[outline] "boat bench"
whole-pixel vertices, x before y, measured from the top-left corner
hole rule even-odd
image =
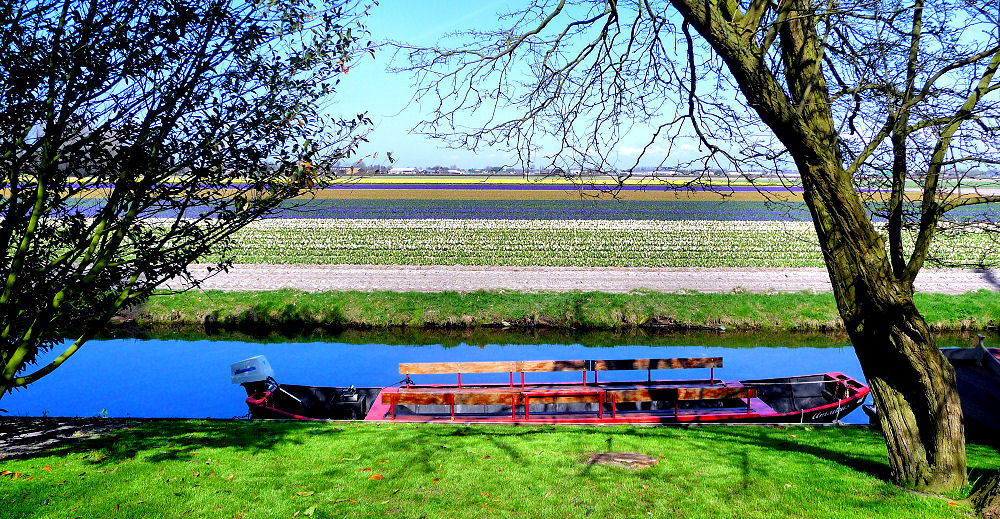
[[[410,374],[457,374],[457,388],[462,388],[462,373],[510,373],[510,387],[514,387],[514,373],[520,373],[521,387],[525,387],[525,372],[553,372],[576,371],[582,372],[582,382],[585,387],[588,383],[587,371],[594,371],[594,383],[597,383],[598,371],[647,370],[647,382],[652,382],[652,370],[710,368],[710,383],[714,383],[714,369],[723,367],[722,357],[703,358],[616,359],[612,360],[551,360],[529,361],[471,362],[409,363],[399,363],[399,373],[405,376],[407,387],[411,387]]]
[[[582,371],[583,385],[587,384],[587,371],[590,361],[580,360],[562,360],[558,361],[528,361],[399,363],[399,372],[406,377],[406,386],[393,393],[383,394],[383,402],[392,406],[393,418],[396,404],[426,405],[431,404],[450,405],[453,418],[455,405],[512,405],[512,419],[516,419],[516,406],[523,402],[530,402],[531,397],[540,398],[555,397],[562,401],[586,402],[593,391],[582,392],[570,388],[540,393],[525,390],[525,372],[549,372]],[[509,386],[462,385],[462,373],[505,373],[510,373]],[[413,385],[409,377],[413,374],[457,374],[457,387]],[[520,386],[515,386],[514,373],[520,373]],[[603,394],[599,400],[603,403]]]
[[[519,390],[504,388],[466,388],[459,390],[455,388],[413,387],[407,388],[403,387],[396,392],[388,393],[382,392],[382,403],[390,405],[392,418],[395,419],[395,407],[400,404],[417,405],[447,405],[451,407],[451,415],[454,420],[455,405],[510,405],[512,409],[512,419],[516,419],[516,406],[522,401],[522,394]]]
[[[723,367],[723,359],[719,357],[708,357],[706,358],[670,358],[648,359],[630,359],[596,360],[591,361],[590,369],[594,371],[594,381],[597,382],[598,372],[603,371],[643,370],[647,371],[647,382],[652,382],[652,371],[667,369],[687,369],[710,368],[710,383],[714,383],[714,369]]]
[[[408,387],[412,386],[409,376],[415,374],[457,374],[457,388],[463,388],[461,375],[465,373],[510,373],[510,387],[514,387],[514,373],[521,373],[521,386],[525,386],[525,372],[550,372],[579,371],[583,373],[583,385],[587,383],[586,373],[590,367],[590,361],[584,360],[558,360],[556,361],[509,361],[487,362],[450,362],[428,363],[399,363],[399,374],[405,375]]]
[[[542,399],[555,403],[598,403],[598,415],[603,418],[604,404],[610,402],[613,416],[616,402],[635,402],[661,400],[697,400],[701,399],[746,398],[749,403],[751,389],[727,387],[669,387],[641,386],[626,388],[603,388],[596,385],[599,371],[647,370],[647,383],[652,383],[652,371],[662,369],[710,368],[711,372],[710,384],[715,384],[714,368],[722,366],[722,357],[705,358],[523,361],[414,363],[400,363],[399,372],[406,377],[406,386],[399,388],[397,392],[383,394],[383,403],[391,405],[393,419],[397,404],[424,405],[450,405],[453,418],[455,405],[512,405],[512,418],[516,419],[515,408],[519,403],[525,405],[525,419],[530,419],[530,399]],[[560,372],[565,371],[582,371],[582,385],[553,386],[542,389],[532,389],[525,386],[525,372]],[[505,373],[510,374],[509,385],[462,385],[461,373]],[[413,374],[457,374],[457,386],[421,386],[413,384],[409,376]],[[587,371],[594,371],[594,383],[588,386]],[[520,373],[520,386],[515,386],[514,373]],[[725,390],[712,392],[705,389]]]
[[[616,404],[622,402],[674,401],[675,416],[679,416],[679,405],[681,401],[738,399],[745,400],[748,414],[751,410],[751,399],[756,397],[757,392],[756,388],[744,386],[737,383],[718,386],[697,386],[647,387],[641,386],[605,389],[606,396],[605,400],[611,404],[612,417],[616,417]]]

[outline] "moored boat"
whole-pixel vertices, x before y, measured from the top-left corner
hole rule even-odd
[[[252,417],[313,420],[334,419],[361,419],[373,421],[493,423],[817,423],[837,421],[862,405],[870,388],[845,374],[835,372],[801,376],[724,381],[715,377],[714,369],[722,366],[722,358],[475,362],[400,364],[400,374],[405,377],[399,385],[378,388],[330,387],[278,384],[267,361],[262,356],[235,363],[231,370],[234,382],[243,385],[247,393],[246,401]],[[681,380],[653,379],[663,369],[694,369],[710,369],[708,378]],[[577,381],[526,381],[526,373],[532,378],[546,377],[538,373],[575,371],[581,375]],[[597,381],[611,371],[643,370],[647,376],[640,380]],[[410,375],[457,375],[455,383],[416,384]],[[506,382],[468,383],[468,373],[510,374]]]
[[[955,370],[957,389],[960,397],[967,440],[978,443],[1000,444],[1000,348],[986,348],[983,343],[985,336],[979,335],[977,344],[970,348],[940,348]],[[865,405],[864,410],[873,426],[879,426],[878,409],[873,405]]]

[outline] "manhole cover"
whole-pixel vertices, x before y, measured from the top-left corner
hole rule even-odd
[[[658,458],[635,452],[602,452],[598,453],[589,453],[587,463],[594,464],[622,466],[637,469],[653,466],[659,462]]]

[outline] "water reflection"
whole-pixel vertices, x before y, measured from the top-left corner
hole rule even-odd
[[[96,415],[146,417],[228,418],[246,414],[243,388],[230,384],[228,366],[232,362],[263,353],[271,361],[279,381],[300,384],[327,385],[388,386],[401,380],[397,365],[402,362],[617,358],[694,357],[723,356],[725,366],[715,372],[722,379],[762,378],[839,371],[863,381],[860,365],[846,336],[833,334],[792,334],[774,335],[698,332],[652,336],[629,336],[604,334],[576,336],[574,340],[558,336],[502,334],[492,331],[478,335],[443,334],[434,337],[348,332],[322,341],[306,340],[287,342],[236,340],[232,337],[194,340],[125,338],[91,341],[55,373],[26,389],[5,397],[1,404],[15,416],[91,416]],[[662,377],[690,378],[708,376],[695,369],[677,373],[661,372]],[[942,345],[968,345],[968,337],[956,336],[941,339]],[[859,411],[846,418],[851,422],[867,422]],[[481,375],[484,381],[493,375]]]

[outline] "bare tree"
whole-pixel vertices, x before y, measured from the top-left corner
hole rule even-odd
[[[341,120],[324,115],[324,105],[356,53],[363,51],[365,4],[352,1],[323,4],[294,0],[278,4],[219,0],[44,0],[36,2],[7,2],[0,5],[0,272],[0,397],[55,370],[104,327],[120,307],[142,301],[164,280],[189,274],[186,267],[209,252],[225,253],[227,237],[323,181],[328,164],[353,152],[369,121],[364,114]],[[66,349],[47,364],[31,370],[39,354],[58,346]]]
[[[979,233],[995,228],[992,219],[955,214],[972,205],[999,201],[995,185],[974,177],[993,170],[998,142],[1000,35],[996,6],[969,0],[811,0],[673,0],[665,1],[535,0],[501,18],[502,28],[457,33],[448,47],[420,48],[399,44],[408,54],[423,103],[434,102],[434,112],[422,130],[459,146],[507,144],[524,162],[572,171],[616,169],[615,148],[636,131],[648,131],[642,155],[625,167],[624,179],[644,159],[674,164],[683,147],[697,146],[699,154],[685,158],[679,166],[707,173],[719,169],[755,178],[755,172],[797,171],[826,262],[838,306],[880,410],[893,478],[902,484],[928,491],[955,491],[967,483],[964,436],[954,374],[913,302],[913,284],[936,234],[967,224]]]

